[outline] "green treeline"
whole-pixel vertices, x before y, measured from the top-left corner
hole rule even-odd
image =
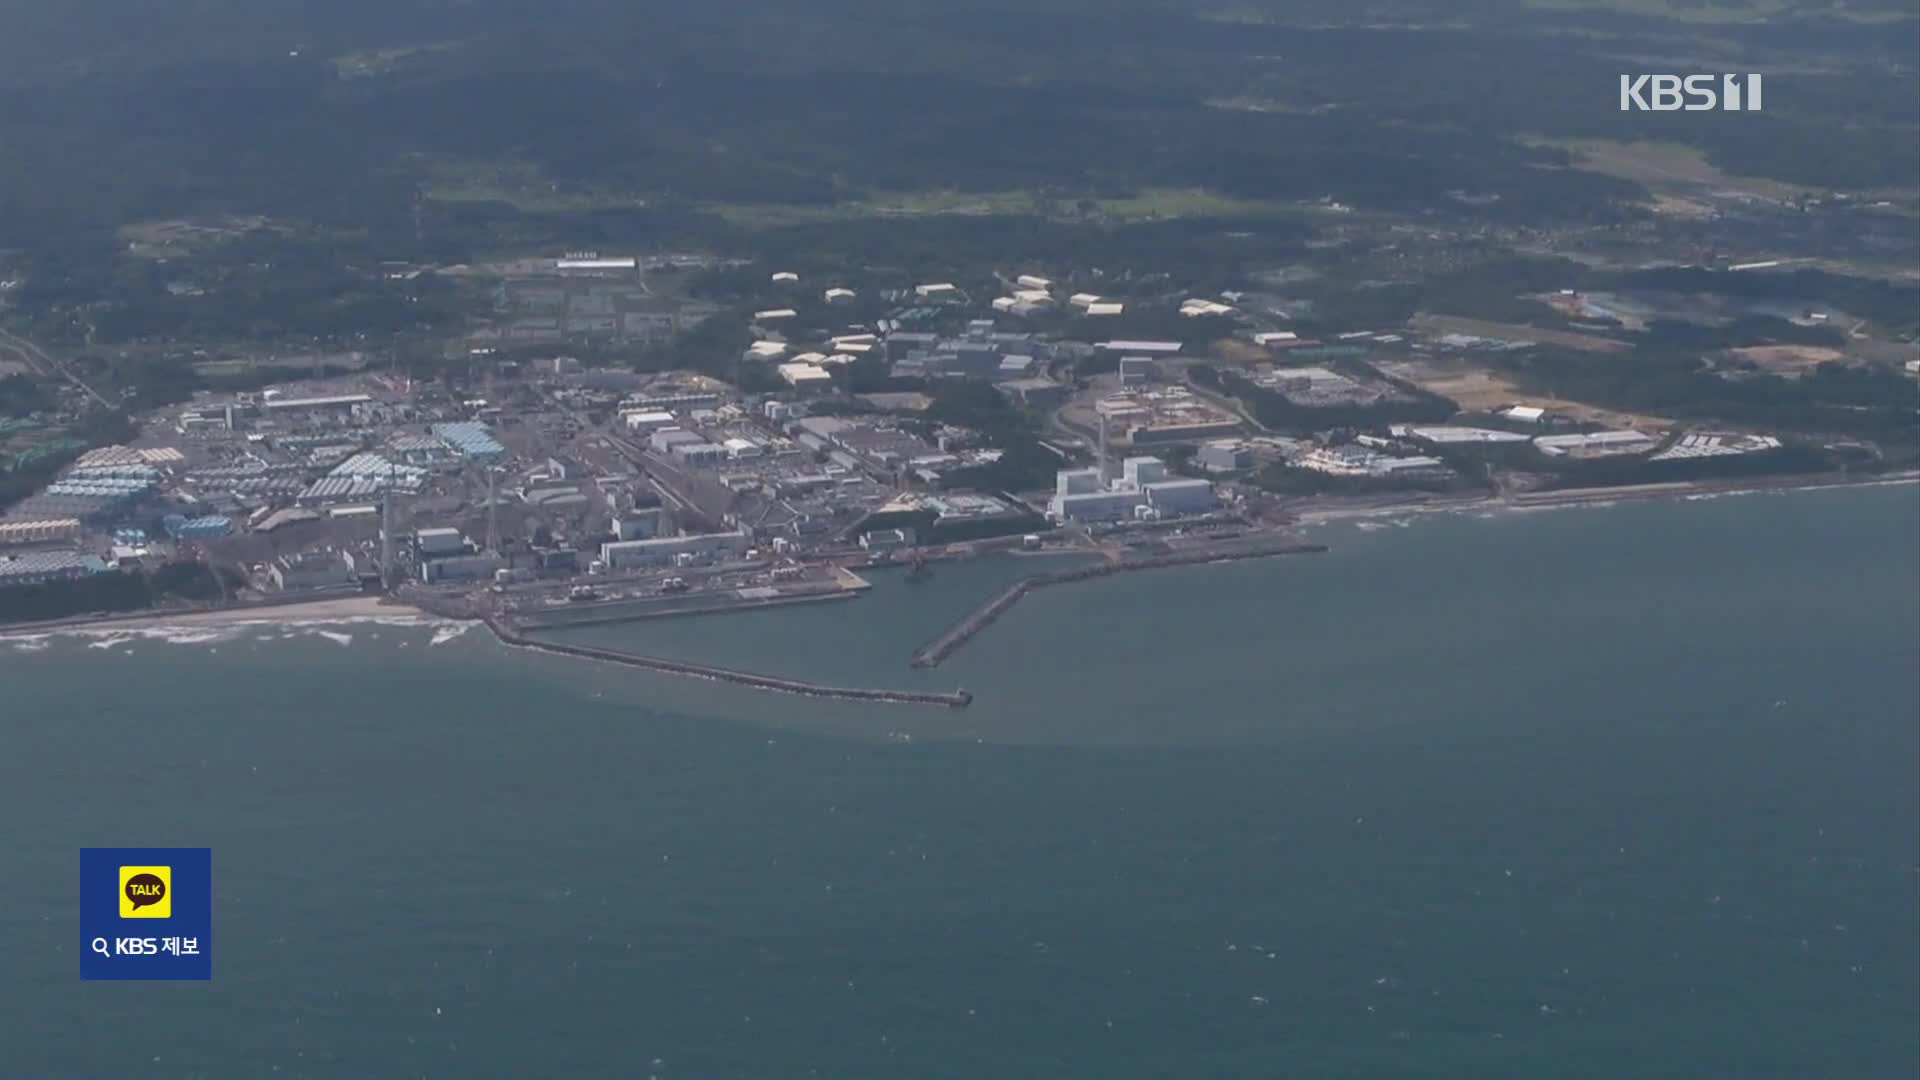
[[[56,619],[96,612],[124,612],[144,610],[171,599],[193,602],[209,602],[221,599],[226,593],[213,568],[198,562],[166,563],[148,572],[109,571],[74,580],[0,588],[0,622],[21,622]]]
[[[1798,378],[1751,372],[1720,373],[1698,354],[1642,348],[1604,356],[1549,348],[1495,355],[1498,366],[1515,377],[1528,390],[1617,409],[1697,420],[1722,420],[1759,429],[1851,436],[1909,445],[1920,444],[1920,383],[1886,368],[1824,361]]]
[[[1444,421],[1459,411],[1456,403],[1401,380],[1391,379],[1370,366],[1353,360],[1335,360],[1328,366],[1355,379],[1374,383],[1385,382],[1394,386],[1398,396],[1375,404],[1312,406],[1297,404],[1283,394],[1259,386],[1239,373],[1196,366],[1194,378],[1203,385],[1211,385],[1207,380],[1218,379],[1218,385],[1245,404],[1256,420],[1268,429],[1289,432],[1311,432],[1342,428],[1369,429],[1392,423]]]

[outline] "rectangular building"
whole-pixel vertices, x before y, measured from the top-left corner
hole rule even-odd
[[[1103,485],[1102,477],[1098,469],[1088,468],[1072,470],[1059,470],[1056,475],[1056,496],[1066,496],[1090,493],[1099,491]]]
[[[478,554],[456,556],[425,561],[420,564],[422,580],[428,584],[460,580],[477,580],[491,577],[496,570],[506,567],[506,561],[495,555]]]
[[[1212,483],[1206,480],[1180,478],[1143,484],[1147,504],[1160,513],[1170,515],[1207,512],[1215,508],[1217,502]]]
[[[1049,515],[1057,521],[1100,521],[1123,520],[1133,517],[1137,508],[1144,505],[1144,495],[1136,491],[1093,491],[1073,494],[1055,494],[1049,505]]]
[[[618,541],[627,541],[653,539],[660,535],[663,511],[659,506],[650,508],[630,510],[613,517],[612,529]]]
[[[1136,489],[1161,481],[1166,477],[1165,463],[1160,459],[1149,456],[1137,456],[1124,459],[1122,466],[1122,482]]]
[[[1252,462],[1252,456],[1248,447],[1237,441],[1217,441],[1203,444],[1196,453],[1194,462],[1209,472],[1231,472],[1248,467]]]
[[[428,558],[463,553],[466,549],[466,541],[458,528],[431,528],[418,530],[415,535],[416,550],[424,557]]]
[[[601,557],[611,572],[669,564],[682,555],[690,556],[696,561],[712,561],[742,557],[751,546],[749,535],[744,531],[677,537],[613,542],[602,545]]]

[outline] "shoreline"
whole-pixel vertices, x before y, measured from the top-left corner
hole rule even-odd
[[[1868,477],[1819,475],[1815,476],[1678,481],[1639,485],[1562,489],[1506,494],[1476,494],[1468,496],[1413,494],[1397,502],[1391,496],[1353,497],[1355,503],[1329,506],[1314,506],[1315,497],[1303,498],[1287,525],[1303,529],[1341,522],[1420,514],[1473,512],[1514,513],[1664,500],[1685,501],[1701,498],[1833,489],[1920,485],[1920,469]]]
[[[1695,499],[1829,489],[1920,485],[1920,469],[1864,477],[1832,475],[1687,481],[1642,485],[1570,489],[1498,495],[1478,494],[1465,497],[1412,493],[1406,496],[1351,497],[1329,505],[1326,497],[1307,497],[1286,509],[1288,520],[1265,529],[1297,535],[1326,525],[1433,514],[1511,514],[1662,500],[1686,501]],[[158,627],[201,628],[261,627],[403,619],[423,626],[481,621],[474,617],[443,614],[394,597],[359,594],[335,594],[310,598],[278,599],[226,607],[116,613],[108,616],[74,616],[53,620],[0,624],[0,642],[67,633],[79,634],[151,630]],[[1084,548],[1059,550],[994,552],[1028,558],[1090,555]],[[673,618],[714,612],[662,612],[652,618]],[[738,610],[742,615],[769,605],[756,605]]]
[[[78,616],[55,620],[0,624],[0,639],[93,631],[148,630],[158,627],[221,628],[252,625],[273,626],[395,618],[416,620],[424,624],[451,621],[412,605],[375,596],[359,595],[331,596],[274,603],[165,611],[147,610],[100,617]]]

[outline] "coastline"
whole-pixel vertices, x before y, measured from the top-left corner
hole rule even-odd
[[[1302,499],[1289,522],[1292,527],[1307,528],[1339,522],[1438,513],[1515,513],[1570,508],[1604,506],[1626,501],[1685,500],[1713,497],[1805,491],[1817,489],[1920,485],[1920,469],[1864,477],[1835,475],[1683,481],[1638,485],[1566,489],[1506,494],[1374,496],[1346,498],[1331,506],[1325,496]]]
[[[335,596],[274,603],[166,611],[151,610],[99,617],[79,616],[65,619],[0,625],[0,639],[92,631],[149,630],[159,627],[226,628],[245,626],[273,626],[382,619],[404,619],[426,625],[450,621],[403,602],[367,595]]]
[[[1295,533],[1337,523],[1374,521],[1419,515],[1469,513],[1491,515],[1606,506],[1628,501],[1685,500],[1838,488],[1920,485],[1920,469],[1869,476],[1829,475],[1689,481],[1643,485],[1570,489],[1523,493],[1452,496],[1415,493],[1366,497],[1309,497],[1287,504],[1285,524],[1270,527],[1274,533]],[[400,620],[425,626],[478,621],[438,613],[395,597],[334,594],[309,598],[275,599],[225,607],[142,611],[0,625],[0,641],[38,638],[53,634],[151,631],[159,627],[202,629]],[[1005,553],[1034,560],[1067,555],[1087,557],[1086,548],[1035,552],[1015,550]],[[663,613],[657,618],[690,617],[708,612]]]

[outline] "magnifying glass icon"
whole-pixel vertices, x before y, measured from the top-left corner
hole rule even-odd
[[[103,956],[111,956],[107,940],[103,937],[95,937],[91,943],[91,950]]]

